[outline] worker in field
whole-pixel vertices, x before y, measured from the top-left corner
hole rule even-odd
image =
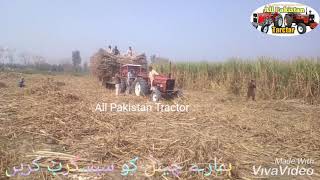
[[[112,53],[112,48],[110,44],[107,49],[107,53],[113,54]]]
[[[153,82],[156,75],[159,75],[159,73],[154,70],[152,66],[149,66],[149,77],[150,81],[151,85],[150,83],[151,87],[151,90],[153,90]]]
[[[116,73],[115,76],[115,86],[116,96],[118,96],[120,92],[120,87],[121,79],[119,73]]]
[[[255,80],[251,80],[248,84],[247,98],[248,100],[251,96],[252,98],[252,100],[255,101],[256,91],[256,84]]]
[[[112,54],[115,55],[120,55],[120,51],[118,49],[116,45],[112,51]]]
[[[127,85],[126,94],[130,94],[131,80],[133,77],[133,72],[132,68],[129,72],[128,70],[127,79]]]
[[[21,89],[22,88],[25,87],[25,83],[24,85],[25,81],[23,77],[22,77],[19,82],[18,85]]]
[[[126,56],[132,57],[133,55],[133,51],[131,46],[129,46],[129,49],[127,51]]]

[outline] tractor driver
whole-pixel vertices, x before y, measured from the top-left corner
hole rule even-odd
[[[149,76],[150,82],[151,90],[153,90],[153,81],[155,76],[158,75],[159,75],[159,73],[155,71],[152,67],[153,66],[149,66]]]

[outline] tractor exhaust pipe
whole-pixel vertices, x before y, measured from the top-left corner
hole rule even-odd
[[[171,62],[170,60],[169,67],[169,78],[171,78]]]

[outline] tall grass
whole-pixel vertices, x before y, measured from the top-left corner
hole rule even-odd
[[[255,79],[257,83],[257,93],[258,97],[266,99],[304,98],[313,103],[316,101],[320,102],[320,58],[309,59],[303,58],[298,58],[294,60],[287,61],[283,61],[262,57],[253,60],[231,59],[224,62],[214,62],[210,63],[206,62],[179,62],[172,65],[172,74],[175,78],[178,87],[188,89],[211,89],[217,86],[222,86],[228,88],[233,93],[237,95],[245,94],[248,82],[252,79]],[[168,64],[159,64],[155,67],[162,73],[169,73],[170,69]]]

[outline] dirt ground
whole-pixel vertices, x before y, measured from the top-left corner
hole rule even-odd
[[[154,179],[294,179],[320,179],[320,107],[315,105],[309,105],[299,100],[267,100],[247,101],[245,97],[237,97],[222,89],[192,91],[184,90],[185,98],[159,102],[164,105],[171,105],[176,104],[189,105],[189,112],[159,112],[155,110],[148,112],[99,112],[95,110],[98,103],[136,104],[155,105],[148,98],[129,95],[116,97],[114,91],[105,89],[93,78],[89,76],[55,75],[23,74],[27,83],[25,88],[18,88],[17,84],[21,74],[10,72],[0,72],[0,123],[0,168],[1,172],[0,179]],[[304,158],[313,160],[312,165],[303,164],[298,166],[314,169],[312,176],[266,176],[253,174],[253,166],[276,167],[275,161],[277,158],[288,159]],[[44,168],[53,160],[65,162],[76,156],[81,158],[78,166],[115,164],[114,172],[104,173],[86,173],[70,172],[65,176],[61,174],[53,175]],[[44,157],[41,161],[42,170],[23,177],[19,175],[9,178],[4,174],[6,170],[12,171],[12,166],[20,166],[20,163],[29,164],[36,156]],[[204,168],[214,162],[232,165],[232,170],[206,176],[200,172],[192,172],[188,169],[193,163]],[[123,165],[135,157],[139,157],[136,162],[137,170],[133,175],[120,175]],[[160,169],[177,163],[182,169],[177,178],[172,172],[166,175]],[[148,178],[145,174],[153,174]],[[294,168],[297,164],[290,164]],[[152,167],[158,169],[152,171]]]

